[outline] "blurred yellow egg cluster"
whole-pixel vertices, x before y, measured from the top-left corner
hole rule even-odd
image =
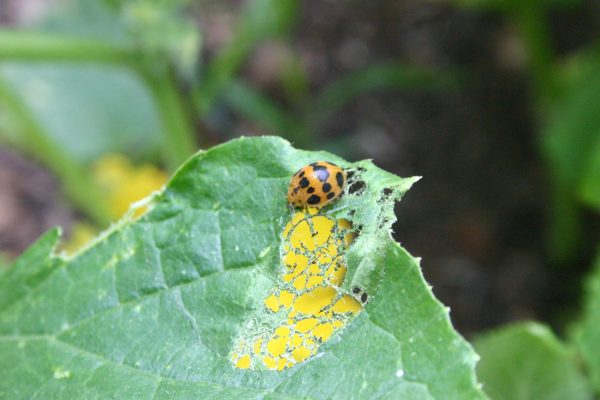
[[[100,201],[104,202],[112,219],[117,220],[128,210],[132,203],[140,200],[158,190],[166,183],[168,176],[165,172],[150,164],[134,165],[129,158],[122,154],[110,153],[97,160],[92,167],[92,178],[101,191],[102,197]],[[67,253],[73,254],[92,240],[98,233],[98,229],[88,222],[77,221],[72,226],[69,238],[62,247]],[[147,211],[147,207],[139,207],[134,210],[134,217],[139,217]]]
[[[93,178],[104,193],[105,197],[111,216],[116,219],[122,216],[129,208],[131,204],[147,196],[153,192],[160,189],[164,185],[168,178],[168,176],[165,172],[150,164],[143,164],[139,166],[134,166],[130,160],[125,156],[121,154],[107,154],[98,160],[94,165],[92,170]],[[136,217],[142,214],[146,211],[144,208],[136,209]]]

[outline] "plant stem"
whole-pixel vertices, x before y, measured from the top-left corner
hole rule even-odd
[[[168,167],[173,170],[196,150],[195,136],[187,117],[183,111],[183,102],[176,86],[165,68],[160,71],[150,69],[154,64],[152,59],[143,59],[134,47],[96,40],[82,39],[66,35],[56,35],[41,33],[0,30],[0,59],[15,61],[37,61],[42,62],[53,61],[109,63],[126,65],[138,72],[152,90],[158,109],[161,114],[165,139],[165,157]],[[42,133],[38,127],[35,131]]]
[[[137,53],[134,48],[100,40],[84,39],[67,35],[61,35],[44,33],[0,30],[0,59],[6,59],[24,61],[81,61],[88,62],[137,63]]]
[[[100,192],[86,173],[84,168],[73,160],[58,146],[46,136],[38,124],[32,117],[22,102],[5,82],[0,81],[0,101],[7,109],[17,122],[23,138],[19,143],[26,151],[34,155],[52,170],[60,179],[64,187],[64,191],[72,200],[76,206],[82,210],[96,223],[100,226],[106,226],[110,221],[109,213],[100,198]]]
[[[529,66],[533,80],[535,93],[538,101],[541,107],[546,106],[557,94],[557,85],[553,62],[553,52],[547,18],[543,4],[536,2],[524,2],[522,7],[518,7],[513,14],[513,18],[519,28],[523,42],[527,50]]]
[[[185,112],[184,102],[177,87],[166,66],[161,71],[151,70],[143,67],[139,68],[140,75],[144,78],[154,95],[161,116],[165,150],[164,151],[165,161],[170,171],[174,171],[189,157],[199,148],[195,138],[195,134],[189,117]]]

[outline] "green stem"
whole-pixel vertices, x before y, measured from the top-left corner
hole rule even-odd
[[[162,130],[164,136],[165,156],[165,161],[169,170],[174,171],[189,157],[199,148],[195,138],[195,134],[189,117],[185,112],[184,102],[176,85],[166,67],[160,71],[150,70],[143,68],[139,69],[140,74],[146,81],[149,86],[152,90],[160,113],[163,125]]]
[[[538,102],[542,108],[547,105],[557,94],[557,84],[553,62],[554,52],[552,48],[548,22],[543,4],[534,1],[532,2],[524,2],[522,7],[518,7],[513,15],[513,18],[519,28],[529,59],[529,67],[533,79],[534,87]]]
[[[103,41],[88,39],[83,39],[71,36],[44,33],[0,30],[0,59],[8,59],[16,61],[73,61],[101,62],[122,63],[128,64],[137,62],[137,53],[134,48]]]
[[[83,211],[100,226],[106,226],[110,221],[109,213],[100,198],[99,191],[83,168],[64,153],[61,148],[47,137],[21,101],[14,93],[12,89],[4,82],[0,81],[0,101],[17,122],[23,139],[18,143],[27,151],[31,153],[51,169],[59,178],[64,186],[65,193],[71,198],[75,205]]]
[[[142,59],[135,48],[102,41],[76,38],[72,36],[41,33],[0,30],[0,59],[15,61],[38,61],[95,62],[121,64],[134,68],[148,84],[153,91],[158,108],[161,114],[165,139],[166,163],[172,171],[197,149],[194,132],[184,112],[183,102],[176,86],[167,72],[151,70],[146,65],[155,67],[153,60]]]

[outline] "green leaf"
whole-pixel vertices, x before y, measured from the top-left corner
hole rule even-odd
[[[553,334],[546,326],[530,322],[503,327],[476,340],[475,347],[482,359],[477,367],[477,374],[483,383],[485,392],[494,400],[508,399],[512,400],[539,399],[549,400],[554,399],[590,399],[591,395],[586,381],[578,366],[573,353],[561,342]]]
[[[267,137],[235,140],[194,156],[178,170],[163,192],[148,200],[152,209],[138,220],[123,220],[79,254],[63,262],[50,254],[45,239],[17,261],[21,269],[40,270],[40,264],[57,266],[28,285],[0,274],[6,307],[0,310],[0,397],[13,399],[58,398],[221,399],[236,398],[277,399],[324,398],[355,399],[483,399],[474,374],[475,354],[469,344],[452,329],[447,309],[433,297],[417,262],[390,237],[394,204],[409,188],[416,179],[402,179],[381,170],[368,161],[351,164],[329,153],[295,150],[282,139]],[[281,314],[267,314],[264,300],[273,288],[283,287],[280,253],[286,244],[282,231],[293,214],[287,205],[286,192],[291,175],[302,165],[321,159],[333,161],[353,174],[348,185],[351,190],[317,215],[326,219],[349,218],[361,233],[345,253],[348,270],[344,283],[335,290],[349,297],[354,286],[360,286],[371,298],[362,311],[319,347],[317,355],[282,371],[234,368],[230,354],[238,339],[252,336],[248,322],[272,330]],[[48,252],[48,259],[38,255]]]
[[[246,119],[258,124],[269,131],[280,136],[285,136],[290,139],[300,138],[301,135],[305,133],[302,120],[295,117],[263,94],[244,83],[239,81],[232,81],[227,87],[223,94],[228,106],[241,115]]]
[[[600,393],[600,257],[598,257],[595,266],[594,271],[587,281],[587,289],[584,314],[581,322],[577,330],[577,343],[590,375],[594,386],[597,392]]]
[[[597,117],[600,110],[600,79],[598,75],[599,70],[597,66],[593,71],[586,71],[576,79],[572,79],[566,87],[564,95],[557,101],[552,110],[550,123],[545,129],[543,137],[543,146],[552,164],[553,172],[560,183],[577,190],[596,150],[600,144],[600,122]]]
[[[125,67],[90,64],[84,65],[56,63],[29,64],[23,63],[3,63],[0,69],[0,73],[21,101],[27,106],[34,118],[53,142],[60,143],[65,153],[78,161],[87,162],[96,158],[101,154],[112,151],[125,151],[132,155],[137,156],[156,151],[161,141],[161,123],[156,117],[157,111],[151,94],[133,71]]]
[[[553,179],[551,234],[550,251],[554,258],[562,262],[572,260],[578,252],[582,236],[582,217],[579,212],[578,207],[582,200],[596,207],[600,201],[597,197],[598,189],[598,182],[594,180],[597,175],[596,167],[600,156],[600,120],[596,117],[600,111],[600,85],[598,61],[598,51],[591,49],[573,58],[563,71],[562,94],[556,98],[548,114],[549,120],[542,133],[541,146],[547,159]]]

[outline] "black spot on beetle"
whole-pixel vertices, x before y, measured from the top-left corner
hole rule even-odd
[[[315,165],[312,165],[314,171],[325,170],[327,169],[327,167],[322,165],[316,164],[315,162]]]
[[[314,195],[313,193],[307,200],[307,204],[314,205],[320,203],[321,199],[318,195]]]
[[[338,185],[340,188],[343,187],[344,181],[344,177],[342,173],[341,172],[337,172],[336,175],[336,181]]]
[[[368,299],[368,294],[366,293],[362,293],[361,297],[360,298],[360,299],[362,303],[366,303]]]
[[[331,184],[330,184],[326,182],[326,183],[323,184],[322,189],[325,193],[328,193],[332,188]]]
[[[357,294],[361,292],[361,289],[358,287],[356,286],[352,288],[352,292],[355,294]]]
[[[327,199],[330,200],[334,198],[335,197],[335,193],[333,192],[331,192],[327,194]]]
[[[310,186],[307,190],[307,194],[308,193],[310,194],[315,192],[315,188],[311,187]]]
[[[303,171],[302,169],[300,172],[299,170],[299,175],[297,175],[301,178],[304,177],[305,173],[304,169]]]
[[[305,177],[303,177],[300,181],[299,185],[300,185],[301,188],[305,188],[309,186],[309,182],[307,178]]]

